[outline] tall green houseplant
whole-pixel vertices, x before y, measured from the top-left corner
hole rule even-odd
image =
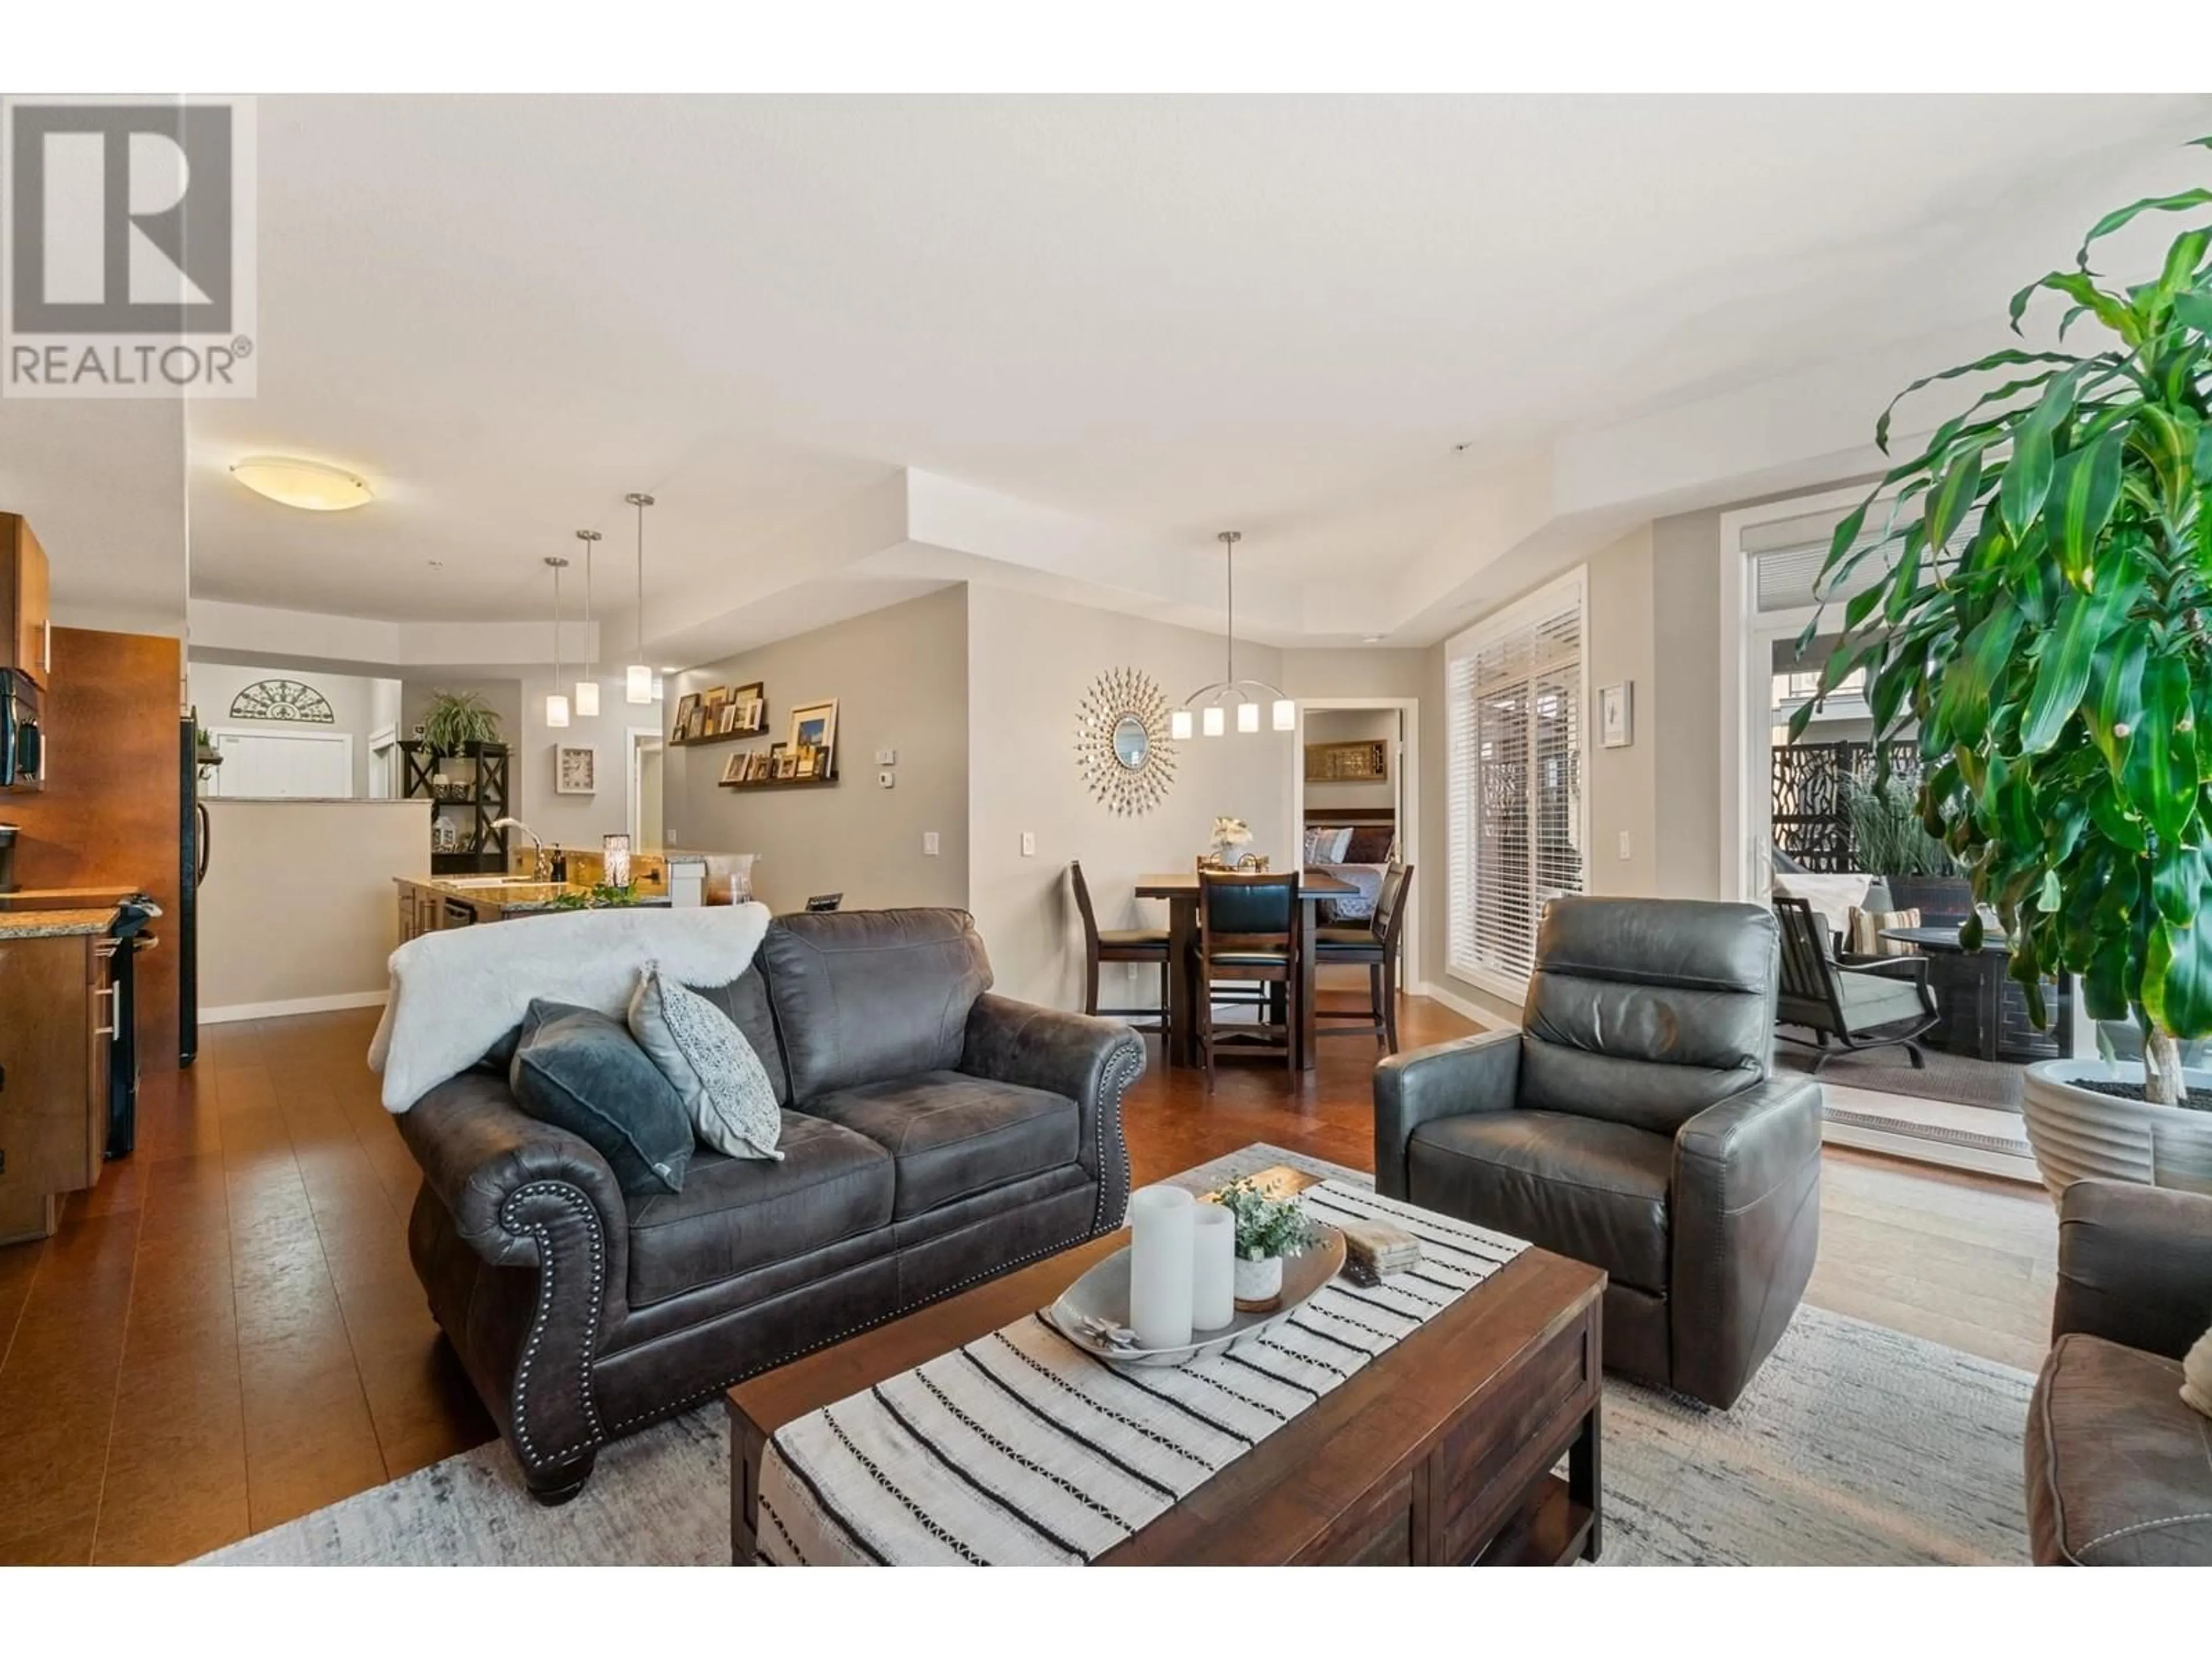
[[[1836,531],[1820,591],[1832,594],[1872,558],[1880,577],[1847,601],[1844,641],[1824,670],[1821,696],[1862,667],[1880,738],[1916,723],[1924,769],[1918,807],[2006,927],[2015,979],[2044,1024],[2040,981],[2055,969],[2079,974],[2094,1018],[2137,1019],[2144,1035],[2147,1097],[2170,1105],[2185,1098],[2178,1040],[2212,1034],[2212,224],[2175,235],[2154,279],[2123,286],[2091,266],[2099,243],[2147,213],[2196,216],[2212,207],[2212,190],[2197,188],[2118,209],[2092,228],[2073,264],[2025,287],[2010,302],[2014,333],[2032,301],[2045,293],[2068,301],[2055,350],[2010,349],[1912,383],[1877,422],[1883,453],[1899,403],[1938,381],[1989,387],[1896,467]],[[2096,335],[2103,348],[2086,354],[2062,349],[2076,328]],[[1886,523],[1867,534],[1876,502],[1887,502]]]

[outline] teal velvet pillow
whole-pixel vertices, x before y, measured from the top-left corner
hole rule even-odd
[[[532,1000],[522,1022],[509,1073],[510,1087],[523,1111],[578,1135],[602,1155],[625,1194],[679,1193],[695,1142],[692,1127],[684,1101],[619,1019],[582,1007],[537,998]]]

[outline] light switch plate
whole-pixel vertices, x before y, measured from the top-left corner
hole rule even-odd
[[[1617,854],[1618,858],[1624,860],[1632,858],[1630,832],[1623,830],[1618,834]]]
[[[1024,831],[1020,838],[1020,847],[1021,855],[1024,857],[1034,857],[1036,852],[1036,837],[1034,832]]]
[[[939,855],[940,851],[939,833],[935,831],[926,831],[923,835],[923,851],[925,855],[934,856]]]
[[[875,757],[876,763],[880,767],[894,766],[896,763],[896,752],[895,749],[886,748],[877,750]]]

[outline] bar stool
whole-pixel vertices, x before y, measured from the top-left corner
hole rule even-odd
[[[1389,1054],[1398,1052],[1397,1004],[1400,941],[1413,869],[1410,865],[1393,865],[1385,871],[1370,926],[1325,925],[1316,931],[1316,966],[1363,964],[1369,968],[1370,1008],[1365,1011],[1316,1009],[1316,1036],[1374,1036]],[[1348,1026],[1321,1024],[1325,1021],[1366,1021]]]
[[[1092,901],[1079,861],[1072,861],[1068,869],[1085,939],[1085,1013],[1117,1018],[1140,1017],[1155,1022],[1136,1029],[1157,1029],[1166,1040],[1170,1026],[1171,959],[1169,932],[1164,929],[1099,929]],[[1157,1009],[1102,1009],[1098,1005],[1100,967],[1103,962],[1157,965],[1159,969],[1159,999]]]
[[[1293,1036],[1303,1011],[1298,975],[1298,872],[1230,872],[1203,870],[1199,872],[1198,986],[1194,1002],[1197,1038],[1210,1091],[1214,1083],[1217,1048],[1254,1048],[1282,1053],[1290,1078],[1296,1084],[1297,1054]],[[1237,1024],[1217,1034],[1212,1017],[1214,983],[1224,980],[1282,987],[1284,1016],[1279,1024],[1267,1012],[1259,1024]]]

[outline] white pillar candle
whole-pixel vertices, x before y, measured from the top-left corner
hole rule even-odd
[[[1142,1348],[1167,1348],[1188,1345],[1192,1334],[1194,1199],[1181,1188],[1155,1185],[1133,1192],[1127,1206],[1133,1236],[1130,1273],[1130,1322]]]
[[[1232,1322],[1235,1312],[1233,1294],[1236,1218],[1232,1212],[1219,1204],[1200,1203],[1194,1207],[1194,1257],[1193,1328],[1201,1332],[1219,1329]]]

